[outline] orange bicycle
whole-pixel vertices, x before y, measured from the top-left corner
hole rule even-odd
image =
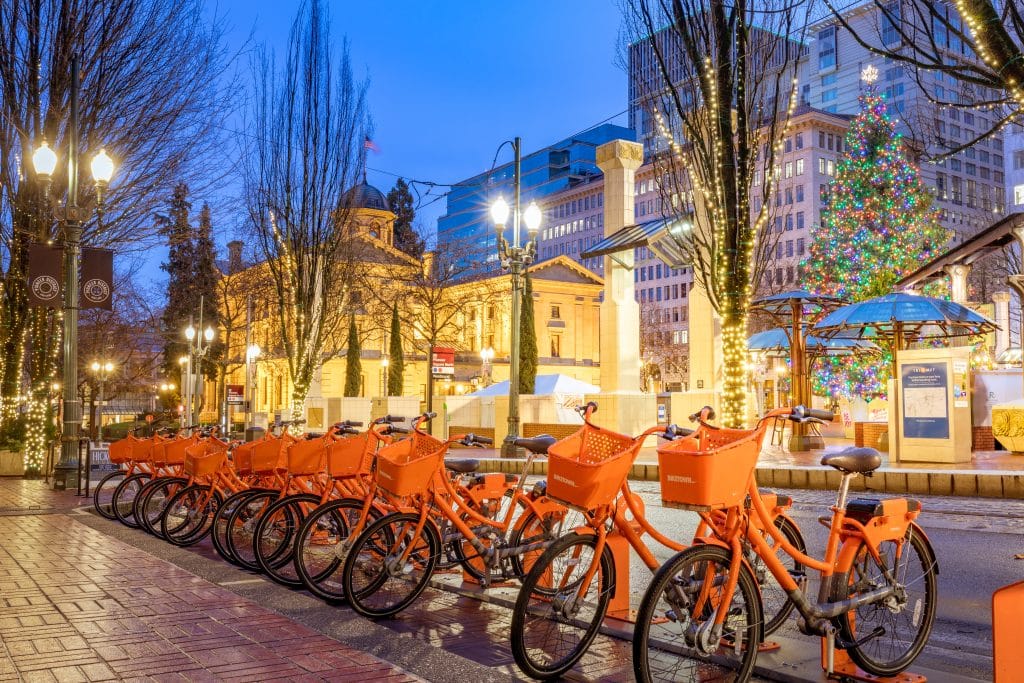
[[[119,466],[117,470],[109,473],[98,483],[93,492],[93,504],[98,514],[107,519],[117,519],[113,508],[113,497],[118,485],[127,478],[136,474],[143,475],[151,475],[150,453],[154,445],[164,439],[168,430],[160,430],[146,438],[138,438],[134,434],[144,427],[138,427],[129,431],[127,436],[110,444],[109,451],[110,462]]]
[[[510,486],[503,475],[483,475],[498,481],[496,506],[482,505],[472,492],[446,474],[446,470],[468,475],[480,466],[477,460],[444,460],[451,444],[470,446],[492,444],[492,439],[471,435],[454,436],[443,442],[422,431],[418,421],[411,437],[380,449],[377,460],[376,485],[399,501],[396,510],[369,524],[355,539],[345,554],[342,576],[343,592],[355,612],[372,619],[393,616],[411,604],[424,590],[446,546],[454,549],[460,564],[486,588],[494,579],[519,578],[529,569],[529,563],[561,532],[560,525],[566,514],[565,508],[544,496],[525,491],[525,479],[536,452],[547,450],[548,440],[522,440],[519,445],[532,446],[523,474]]]
[[[229,444],[214,437],[210,437],[187,449],[184,470],[189,483],[170,497],[165,506],[160,519],[160,535],[171,544],[181,547],[192,545],[203,539],[211,530],[215,516],[226,495],[242,489],[245,485],[237,476],[228,458]]]
[[[754,470],[768,421],[781,416],[795,421],[832,420],[832,413],[800,407],[770,411],[753,430],[714,429],[704,423],[693,437],[668,445],[659,452],[663,501],[667,504],[697,511],[712,533],[668,561],[656,574],[642,601],[633,640],[635,674],[638,681],[747,680],[751,676],[762,636],[762,599],[748,558],[754,553],[780,585],[800,614],[799,626],[805,634],[826,638],[827,668],[831,674],[834,645],[846,649],[856,665],[876,676],[892,676],[906,669],[923,649],[935,618],[938,570],[935,554],[923,530],[915,523],[922,506],[912,499],[847,498],[851,479],[858,474],[870,475],[882,462],[874,449],[854,448],[824,455],[821,462],[843,473],[831,517],[820,520],[830,529],[823,559],[816,559],[796,547],[769,522],[771,514],[755,484]],[[807,580],[802,574],[793,575],[781,560],[786,556],[821,574],[817,601],[806,596]]]
[[[630,585],[618,585],[609,537],[612,532],[624,538],[653,574],[661,564],[641,537],[646,533],[667,549],[679,551],[688,546],[657,531],[646,517],[642,499],[630,490],[627,474],[646,438],[655,435],[668,441],[668,446],[687,439],[693,432],[673,425],[652,427],[635,438],[598,427],[589,419],[598,407],[592,403],[585,408],[585,424],[580,431],[549,448],[548,495],[584,513],[584,524],[551,545],[534,565],[524,581],[515,603],[510,631],[512,651],[517,665],[528,675],[541,681],[558,677],[574,666],[590,647],[608,611],[612,596],[629,595]],[[770,511],[767,523],[802,546],[798,528],[784,513],[792,502],[786,497],[766,494]],[[784,599],[774,606],[773,620],[781,625],[790,609]],[[709,527],[703,523],[697,526],[694,537],[699,539],[709,533]]]

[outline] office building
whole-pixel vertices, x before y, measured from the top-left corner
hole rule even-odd
[[[616,139],[635,140],[633,130],[610,124],[603,124],[523,156],[521,163],[521,201],[524,209],[532,200],[540,203],[548,196],[577,186],[600,174],[595,162],[596,147],[604,143]],[[447,196],[446,213],[438,219],[438,243],[471,245],[480,252],[474,256],[497,263],[497,249],[493,223],[489,213],[491,204],[500,195],[512,203],[514,164],[509,162],[462,181],[453,186]]]

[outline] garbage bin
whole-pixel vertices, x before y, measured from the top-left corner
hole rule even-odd
[[[265,430],[263,427],[256,426],[252,426],[245,430],[245,441],[250,442],[261,438],[264,436]]]

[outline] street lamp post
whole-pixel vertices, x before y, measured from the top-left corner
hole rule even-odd
[[[512,281],[511,340],[508,433],[501,447],[502,457],[516,457],[514,441],[519,435],[519,378],[520,324],[522,289],[522,279],[526,268],[536,257],[536,240],[541,220],[541,211],[534,201],[521,216],[521,138],[517,137],[511,142],[514,153],[514,199],[512,231],[512,243],[506,240],[504,234],[510,208],[501,196],[495,202],[491,209],[496,231],[498,253],[502,268],[510,272]],[[520,218],[525,221],[528,234],[527,242],[520,246]]]
[[[62,380],[63,431],[60,459],[54,469],[54,489],[65,489],[77,481],[79,437],[82,418],[82,406],[77,394],[78,374],[79,265],[82,223],[88,213],[78,203],[79,131],[78,93],[79,89],[79,56],[74,54],[71,61],[70,121],[68,127],[68,160],[67,164],[68,190],[63,213],[64,233],[64,255],[63,344],[63,375]],[[96,189],[98,214],[102,215],[103,194],[113,174],[114,167],[112,159],[102,150],[92,159],[91,168]],[[36,172],[44,181],[47,198],[51,178],[57,163],[57,156],[44,140],[33,155],[33,164]]]
[[[197,395],[201,390],[202,361],[208,351],[215,336],[215,331],[208,325],[200,336],[197,329],[190,324],[184,333],[189,344],[189,352],[187,364],[189,395],[187,406],[187,411],[191,425],[199,424],[199,409]],[[201,299],[200,312],[200,327],[202,324],[202,301]]]
[[[103,362],[94,361],[91,365],[90,368],[99,381],[99,396],[96,420],[96,424],[92,426],[94,442],[102,440],[102,416],[105,397],[105,383],[109,378],[114,368],[113,363],[109,361]]]
[[[245,392],[247,404],[246,419],[246,430],[253,426],[253,418],[255,405],[255,397],[256,393],[255,380],[256,361],[262,351],[258,344],[253,343],[248,346],[246,352],[246,371],[245,375],[246,381]]]
[[[481,349],[480,353],[482,364],[481,371],[482,381],[484,386],[489,386],[491,383],[491,379],[492,367],[491,362],[494,357],[494,350],[489,347]]]

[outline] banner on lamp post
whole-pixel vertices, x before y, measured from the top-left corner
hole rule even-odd
[[[93,308],[107,310],[112,310],[113,275],[113,254],[111,250],[94,248],[82,248],[81,303],[80,308],[85,309]]]
[[[63,247],[34,243],[29,245],[28,258],[28,302],[31,307],[47,307],[58,308],[62,307],[61,287],[63,252]]]

